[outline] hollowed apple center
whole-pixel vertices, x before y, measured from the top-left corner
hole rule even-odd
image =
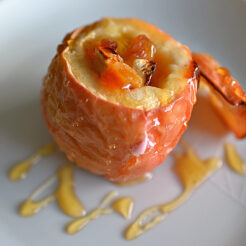
[[[114,90],[121,90],[138,88],[146,86],[153,86],[158,87],[158,78],[162,77],[157,65],[159,64],[163,67],[165,61],[157,54],[155,46],[146,35],[141,34],[134,38],[132,41],[125,44],[119,40],[103,39],[89,41],[84,44],[84,49],[86,57],[91,67],[99,77],[99,81],[103,87]],[[161,72],[167,77],[167,73]],[[127,47],[119,47],[123,45]]]

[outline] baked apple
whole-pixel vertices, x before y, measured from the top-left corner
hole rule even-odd
[[[231,129],[238,138],[242,138],[246,136],[246,94],[245,92],[236,79],[231,76],[230,72],[227,68],[221,67],[219,63],[215,59],[209,55],[200,53],[193,53],[193,57],[199,66],[201,74],[204,79],[200,80],[208,85],[209,93],[212,105],[218,113],[227,126]]]
[[[52,61],[47,74],[44,79],[41,99],[43,114],[50,132],[61,149],[70,161],[95,174],[103,176],[112,181],[124,181],[131,180],[143,175],[162,163],[166,156],[173,150],[181,135],[187,127],[196,98],[198,77],[198,68],[193,60],[190,50],[153,25],[137,19],[130,19],[105,18],[88,26],[79,28],[67,35],[58,47],[56,55]]]

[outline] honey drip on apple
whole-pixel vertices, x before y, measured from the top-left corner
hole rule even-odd
[[[59,206],[63,212],[69,216],[76,218],[82,216],[85,212],[84,206],[77,197],[74,190],[73,169],[72,165],[66,164],[60,168],[55,175],[53,175],[48,179],[40,186],[39,186],[27,200],[23,202],[19,210],[19,214],[24,217],[31,216],[37,213],[51,202],[57,200]],[[50,185],[58,179],[59,182],[58,187],[55,193],[48,196],[39,201],[35,201],[36,197],[41,193]]]
[[[34,164],[35,164],[43,157],[51,155],[56,150],[56,146],[54,144],[50,143],[42,147],[42,148],[32,155],[27,159],[17,164],[12,168],[11,169],[9,173],[9,179],[12,181],[17,181],[25,178],[28,173],[31,169]]]
[[[132,198],[130,197],[122,197],[113,202],[112,208],[126,219],[130,219],[131,217],[134,205],[134,202]]]
[[[112,212],[113,211],[111,207],[112,206],[105,207],[115,198],[113,197],[117,196],[117,192],[116,191],[112,191],[104,198],[97,208],[96,208],[90,212],[86,215],[73,221],[67,225],[66,230],[67,233],[70,234],[74,234],[78,232],[84,228],[89,222],[98,218],[99,216],[108,214]]]
[[[210,158],[204,161],[199,158],[194,151],[190,146],[183,142],[182,141],[183,148],[184,146],[185,153],[175,153],[176,164],[174,166],[174,170],[178,176],[183,185],[183,192],[175,199],[171,202],[150,207],[142,212],[140,214],[134,222],[129,226],[125,232],[125,237],[128,241],[134,239],[139,236],[143,233],[149,230],[162,221],[165,217],[168,214],[181,205],[191,194],[197,186],[203,182],[207,178],[217,169],[222,165],[221,159],[215,158]],[[144,223],[147,217],[156,213],[159,213],[159,215],[154,216],[154,218],[148,222]]]
[[[115,184],[121,186],[129,186],[138,184],[144,182],[151,180],[153,175],[151,174],[153,173],[145,173],[145,174],[135,179],[125,181],[117,182],[112,182]]]
[[[234,145],[230,143],[226,143],[225,146],[225,151],[226,159],[228,164],[232,170],[239,174],[244,175],[246,174],[246,171],[245,164],[238,152]]]

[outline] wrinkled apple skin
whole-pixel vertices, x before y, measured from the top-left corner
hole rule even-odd
[[[197,68],[193,60],[187,70],[187,83],[184,90],[177,97],[173,102],[166,106],[146,111],[142,109],[130,108],[115,104],[98,97],[78,82],[71,72],[67,62],[63,55],[63,51],[67,46],[66,41],[70,38],[75,36],[79,33],[81,29],[77,30],[65,38],[63,44],[58,47],[58,53],[53,60],[45,77],[41,94],[41,101],[43,114],[49,130],[62,151],[64,151],[68,159],[83,168],[95,174],[103,176],[112,181],[124,181],[136,178],[150,171],[157,166],[161,164],[168,154],[173,150],[182,134],[187,127],[187,123],[190,118],[193,106],[196,101],[196,97],[198,77]]]
[[[220,68],[220,64],[212,57],[209,55],[201,53],[193,53],[193,58],[199,66],[201,74],[205,77],[202,82],[208,85],[209,91],[209,95],[211,103],[213,107],[216,111],[219,116],[228,127],[235,135],[238,139],[246,137],[246,93],[241,86],[238,81],[229,74],[226,82],[217,71],[218,68]],[[222,92],[224,88],[224,93]],[[233,84],[230,83],[233,82]]]

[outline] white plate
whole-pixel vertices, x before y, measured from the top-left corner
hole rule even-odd
[[[29,176],[21,182],[11,183],[7,178],[7,172],[13,164],[25,158],[49,140],[51,140],[41,116],[39,102],[39,92],[42,79],[58,44],[66,33],[78,26],[84,25],[104,16],[129,16],[141,18],[157,25],[193,50],[211,53],[225,66],[229,67],[236,78],[245,83],[246,69],[246,2],[241,0],[169,0],[162,1],[125,0],[55,1],[46,0],[38,1],[30,1],[0,0],[0,7],[0,164],[0,245],[16,246],[71,245],[194,245],[205,246],[209,245],[224,246],[228,245],[245,246],[246,238],[246,190],[245,177],[232,173],[226,165],[197,190],[185,204],[168,216],[161,224],[132,242],[125,241],[122,235],[125,228],[130,222],[126,221],[117,214],[108,215],[90,223],[85,229],[76,235],[70,237],[64,233],[64,227],[71,219],[62,213],[54,202],[33,218],[22,219],[17,212],[17,207],[23,199],[61,164],[65,161],[65,157],[60,153],[42,160],[40,164],[34,167]],[[153,181],[128,188],[119,188],[98,177],[89,174],[81,170],[76,171],[76,191],[88,211],[94,208],[107,192],[116,189],[122,195],[130,195],[135,198],[136,204],[133,214],[133,218],[146,207],[172,199],[181,191],[181,187],[171,169],[174,160],[169,156],[164,164],[155,170]],[[236,143],[245,160],[245,140],[237,141],[231,135],[225,136],[226,129],[208,107],[196,108],[189,129],[184,136],[195,148],[200,155],[205,158],[212,156],[224,157],[222,145],[226,137]]]

